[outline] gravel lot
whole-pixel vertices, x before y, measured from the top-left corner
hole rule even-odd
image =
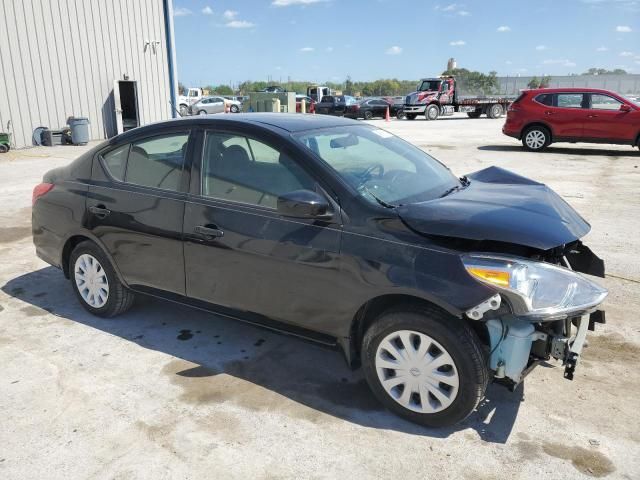
[[[591,222],[593,230],[583,241],[605,260],[609,277],[602,282],[611,290],[606,303],[608,323],[589,336],[590,341],[573,382],[563,380],[561,367],[555,363],[536,369],[515,394],[492,386],[477,412],[456,428],[429,430],[406,422],[383,410],[372,397],[360,373],[348,370],[340,354],[308,343],[165,302],[141,298],[125,316],[109,320],[92,317],[80,307],[62,273],[36,258],[30,236],[30,191],[48,169],[65,164],[84,151],[84,147],[37,148],[0,155],[0,335],[0,479],[253,478],[334,478],[348,473],[351,478],[433,478],[435,471],[439,478],[640,478],[640,328],[638,321],[640,301],[640,152],[629,147],[559,144],[540,154],[524,152],[517,141],[501,135],[502,121],[457,116],[428,123],[424,120],[375,122],[433,154],[460,175],[495,164],[550,185]]]

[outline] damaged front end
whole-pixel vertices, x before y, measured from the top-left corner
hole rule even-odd
[[[486,322],[490,348],[489,366],[498,382],[514,389],[538,363],[553,358],[562,362],[565,367],[564,377],[571,380],[585,341],[587,330],[593,330],[595,323],[604,323],[604,312],[596,309],[608,294],[606,290],[578,272],[604,277],[604,263],[586,247],[577,241],[564,247],[545,252],[544,258],[534,259],[489,253],[465,254],[461,258],[468,273],[477,280],[495,288],[497,293],[486,301],[467,311],[467,316],[473,320]]]

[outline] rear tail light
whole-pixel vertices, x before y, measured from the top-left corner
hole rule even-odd
[[[34,206],[37,200],[44,195],[50,191],[54,186],[54,184],[48,183],[41,183],[34,187],[32,195],[32,206]]]

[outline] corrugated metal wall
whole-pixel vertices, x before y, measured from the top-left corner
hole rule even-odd
[[[15,146],[20,147],[32,145],[32,131],[39,126],[54,128],[65,126],[68,116],[87,116],[90,120],[91,139],[102,139],[115,134],[115,119],[113,99],[114,80],[123,80],[123,74],[138,82],[138,102],[141,125],[171,117],[169,77],[163,5],[163,0],[0,0],[0,131],[7,131],[7,122],[12,121]],[[154,50],[151,45],[145,46],[146,41],[159,42]]]

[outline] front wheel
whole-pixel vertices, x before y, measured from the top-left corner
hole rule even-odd
[[[199,112],[198,110],[198,115],[207,115],[207,112],[204,110],[200,110]]]
[[[425,112],[425,118],[428,120],[435,120],[439,117],[440,111],[440,107],[434,104],[433,104],[428,106]]]
[[[234,104],[230,106],[230,112],[233,113],[238,113],[239,111],[239,106]]]
[[[182,103],[179,107],[179,112],[182,117],[187,116],[189,113],[189,109],[187,105],[183,104]]]
[[[417,116],[417,114],[408,114],[410,113],[406,114],[406,119],[411,120],[415,120]]]
[[[488,383],[489,374],[481,343],[474,331],[464,322],[434,308],[408,308],[390,311],[384,314],[367,330],[362,343],[363,370],[368,383],[374,394],[389,410],[411,421],[430,427],[440,427],[452,425],[465,419],[477,406],[484,394]]]
[[[134,294],[123,285],[120,281],[107,257],[97,245],[88,240],[77,245],[71,253],[69,264],[69,270],[74,291],[83,307],[94,315],[102,317],[113,317],[126,311],[132,306],[134,299]]]
[[[522,137],[522,143],[525,149],[531,151],[540,151],[547,147],[551,142],[551,137],[549,131],[543,127],[533,126],[535,127],[529,127],[524,133]]]
[[[401,109],[397,111],[396,116],[397,119],[402,120],[407,118],[407,116],[402,109]]]
[[[373,117],[373,112],[368,110],[364,112],[364,119],[367,120],[371,120]]]

